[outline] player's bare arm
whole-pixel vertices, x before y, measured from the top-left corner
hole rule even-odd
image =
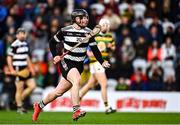
[[[10,71],[10,72],[12,75],[16,75],[17,73],[13,67],[12,62],[12,57],[11,56],[7,56],[7,61],[8,67]]]
[[[27,60],[28,64],[28,67],[33,77],[34,76],[36,75],[33,65],[33,64],[29,56],[28,56]]]

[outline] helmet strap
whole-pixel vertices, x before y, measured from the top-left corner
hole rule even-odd
[[[82,28],[86,28],[85,27],[80,25],[81,24],[76,22],[77,25]]]

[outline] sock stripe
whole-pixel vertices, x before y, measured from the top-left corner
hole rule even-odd
[[[78,110],[80,107],[80,105],[75,105],[74,107],[73,105],[73,110],[74,112]]]
[[[41,109],[45,107],[45,105],[42,99],[39,103],[39,106]]]
[[[104,102],[105,107],[108,107],[108,102]]]

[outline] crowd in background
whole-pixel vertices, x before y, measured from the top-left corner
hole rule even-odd
[[[58,82],[59,76],[55,66],[52,62],[52,56],[49,50],[48,41],[58,30],[60,28],[71,24],[71,13],[74,8],[81,8],[86,10],[89,14],[89,26],[91,29],[98,23],[101,18],[107,18],[110,22],[110,31],[113,35],[116,47],[115,52],[111,53],[109,60],[112,66],[106,71],[108,79],[108,85],[113,87],[114,90],[129,90],[152,91],[180,91],[180,0],[0,0],[0,93],[15,93],[14,81],[11,77],[4,74],[7,70],[6,58],[7,50],[10,45],[15,39],[16,28],[23,27],[28,31],[28,36],[27,40],[29,44],[32,58],[36,72],[36,77],[37,87],[44,88],[48,86],[56,86]],[[88,60],[85,64],[85,69],[82,75],[82,84],[86,83],[89,73]],[[6,94],[1,97],[6,99]],[[13,94],[8,95],[13,97]]]

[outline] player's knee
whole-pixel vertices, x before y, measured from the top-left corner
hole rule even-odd
[[[81,77],[77,77],[74,82],[79,85],[81,81]]]
[[[16,93],[21,93],[23,91],[23,87],[16,87]]]
[[[58,92],[55,92],[55,96],[56,98],[61,96],[65,93]]]
[[[73,85],[77,86],[78,85],[79,87],[81,79],[80,77],[76,77],[76,79],[71,80],[72,85]]]
[[[36,88],[36,84],[33,84],[31,87],[32,91],[33,90]]]
[[[28,87],[33,91],[36,87],[36,84],[32,84]]]

